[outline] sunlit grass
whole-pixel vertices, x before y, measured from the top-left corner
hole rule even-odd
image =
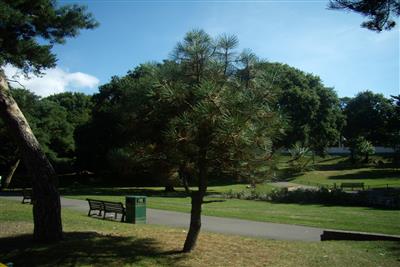
[[[371,163],[367,164],[356,164],[354,165],[349,162],[347,156],[332,156],[325,158],[316,158],[315,170],[308,171],[304,172],[306,173],[284,177],[294,183],[298,183],[308,185],[314,185],[333,186],[335,183],[338,187],[342,182],[362,182],[367,187],[373,187],[371,188],[391,186],[392,187],[400,187],[400,168],[396,168],[392,166],[384,166],[379,167],[375,164]],[[373,161],[380,161],[384,162],[388,165],[388,159],[380,156],[375,156]],[[281,167],[285,165],[284,160],[281,160]]]
[[[65,238],[62,242],[55,244],[34,244],[31,240],[31,233],[33,229],[30,206],[7,200],[0,200],[0,262],[13,262],[15,266],[364,266],[398,266],[400,257],[400,244],[393,242],[354,242],[350,241],[308,242],[275,241],[247,238],[202,232],[200,235],[197,248],[193,253],[187,254],[180,253],[186,234],[183,230],[179,229],[148,225],[135,225],[92,218],[67,209],[63,209],[63,222],[65,234]]]
[[[324,228],[347,230],[384,233],[389,234],[400,234],[400,217],[400,212],[397,210],[386,210],[363,207],[349,207],[335,206],[313,205],[289,204],[279,204],[261,201],[257,201],[230,199],[226,199],[206,198],[206,200],[220,200],[217,202],[212,202],[203,205],[203,215],[244,219],[258,221],[293,224],[302,225]],[[147,206],[150,208],[183,212],[190,213],[191,206],[190,197],[170,197],[148,196]],[[99,194],[71,195],[67,197],[85,200],[87,198],[92,198],[111,201],[125,202],[125,197],[123,193],[119,194],[109,195],[103,193]]]

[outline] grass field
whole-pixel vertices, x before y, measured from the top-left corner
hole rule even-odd
[[[237,218],[258,221],[272,222],[294,224],[334,229],[374,232],[390,234],[400,234],[400,215],[400,211],[396,210],[385,210],[362,207],[351,207],[295,204],[275,204],[268,202],[230,199],[205,198],[212,203],[203,204],[203,215]],[[147,205],[150,208],[186,212],[190,212],[191,205],[189,197],[185,197],[180,192],[167,196],[163,196],[162,188],[131,189],[127,188],[92,188],[87,191],[81,191],[65,196],[67,197],[85,200],[87,198],[92,198],[113,201],[118,201],[125,202],[124,195],[149,195]],[[211,192],[221,192],[221,187],[217,190]]]
[[[348,157],[340,156],[334,156],[324,159],[319,158],[315,166],[315,170],[306,172],[302,175],[285,177],[292,182],[309,185],[319,185],[332,186],[336,183],[338,186],[343,182],[363,182],[368,187],[385,187],[388,185],[391,187],[400,187],[400,168],[395,168],[386,163],[384,166],[378,167],[373,164],[365,164],[353,165],[348,162]],[[376,160],[381,160],[387,163],[387,159],[380,157],[375,157]]]
[[[298,242],[263,240],[201,232],[196,250],[190,254],[180,253],[186,234],[184,230],[148,225],[134,225],[92,218],[82,214],[67,209],[63,209],[63,222],[65,237],[62,242],[55,244],[36,244],[31,241],[32,226],[31,207],[17,202],[0,199],[0,263],[14,262],[14,266],[364,266],[399,266],[400,260],[400,243],[379,241],[371,242],[337,241],[315,242]]]

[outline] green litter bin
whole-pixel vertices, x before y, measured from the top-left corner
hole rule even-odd
[[[140,223],[146,223],[146,196],[126,196],[126,222],[129,223],[135,223],[133,224]]]

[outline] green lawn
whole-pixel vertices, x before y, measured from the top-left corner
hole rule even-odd
[[[385,187],[388,185],[392,187],[400,187],[400,168],[395,168],[388,164],[387,159],[380,157],[375,157],[375,160],[382,160],[387,163],[384,166],[378,167],[373,164],[365,164],[353,165],[348,162],[348,157],[340,156],[332,156],[325,159],[319,158],[316,160],[315,170],[306,172],[304,174],[285,177],[292,182],[308,185],[319,185],[332,186],[336,183],[338,186],[343,182],[363,182],[366,186],[375,187]],[[281,166],[285,166],[285,164],[281,162]]]
[[[294,224],[325,228],[371,232],[375,232],[400,235],[400,215],[400,211],[396,210],[385,210],[362,207],[351,207],[295,204],[275,204],[268,202],[244,200],[230,199],[206,198],[205,200],[214,201],[203,205],[203,215],[237,218],[258,221],[272,222]],[[94,188],[68,195],[66,197],[81,199],[91,198],[124,202],[124,196],[133,194],[149,196],[147,204],[148,208],[186,212],[190,212],[190,198],[186,197],[181,193],[170,194],[169,196],[164,196],[161,188],[152,189],[148,188],[144,189],[114,188]]]
[[[334,241],[318,242],[280,241],[256,239],[201,232],[195,252],[188,254],[180,253],[186,234],[182,229],[178,229],[148,225],[135,225],[92,218],[80,213],[63,208],[63,226],[65,233],[63,241],[55,244],[39,244],[31,242],[31,234],[33,229],[30,205],[23,205],[18,202],[0,199],[0,263],[14,262],[14,266],[230,266],[346,266],[399,266],[400,260],[400,242],[375,242]]]

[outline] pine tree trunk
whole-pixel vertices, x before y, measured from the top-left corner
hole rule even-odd
[[[13,176],[15,172],[19,165],[20,161],[20,159],[17,159],[14,164],[11,165],[10,170],[4,181],[3,186],[2,184],[1,188],[4,189],[8,188],[11,182]]]
[[[365,163],[368,163],[369,161],[369,153],[366,153],[365,156]]]
[[[163,191],[168,192],[175,192],[174,186],[170,184],[168,184],[165,186],[165,190]]]
[[[33,219],[34,217],[34,239],[37,241],[46,242],[59,241],[62,237],[62,230],[61,213],[60,198],[57,186],[57,178],[54,170],[52,166],[41,149],[39,144],[22,112],[11,95],[4,72],[0,69],[0,114],[17,142],[22,159],[26,166],[28,171],[32,177]]]
[[[199,154],[198,168],[199,172],[198,191],[192,192],[191,199],[191,206],[192,204],[191,212],[191,216],[190,227],[184,245],[183,252],[191,252],[195,248],[198,236],[200,232],[201,226],[201,210],[203,202],[203,199],[206,193],[207,189],[207,165],[206,156],[207,152],[206,145],[202,145]]]
[[[203,197],[199,191],[195,191],[197,192],[192,192],[191,201],[192,208],[191,209],[191,215],[190,226],[184,245],[183,252],[190,252],[195,248],[198,236],[200,232],[201,226],[201,208],[203,200]]]

